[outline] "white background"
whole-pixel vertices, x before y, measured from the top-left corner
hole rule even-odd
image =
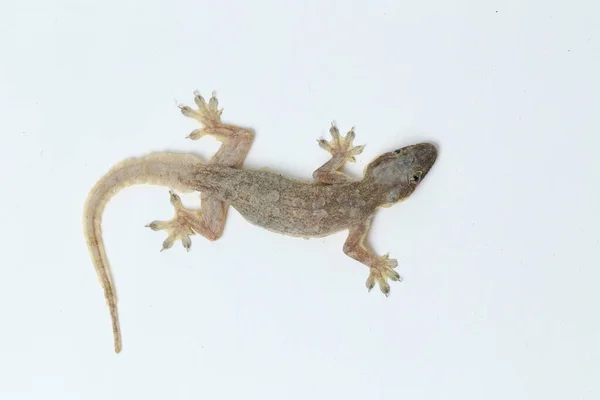
[[[600,398],[600,156],[600,31],[596,1],[321,1],[18,1],[0,5],[0,180],[1,184],[0,399],[596,399]],[[108,311],[83,238],[82,208],[89,189],[112,165],[126,158],[164,149],[196,152],[208,158],[218,145],[211,137],[193,143],[184,137],[198,125],[181,115],[174,102],[191,104],[195,88],[207,95],[217,90],[226,121],[253,127],[258,134],[245,165],[250,168],[268,167],[306,180],[328,157],[316,144],[334,119],[343,132],[355,125],[358,144],[367,144],[364,154],[346,169],[356,177],[377,154],[420,141],[434,141],[441,151],[436,165],[410,200],[379,213],[369,239],[376,251],[397,258],[404,283],[393,283],[390,298],[364,287],[369,270],[342,254],[345,232],[313,241],[275,235],[247,223],[232,209],[222,239],[213,244],[196,235],[189,254],[179,244],[160,254],[163,235],[143,227],[152,220],[172,217],[166,188],[139,186],[122,191],[109,203],[104,216],[104,237],[118,293],[125,348],[119,356],[113,352]],[[185,196],[185,203],[192,206],[196,196]]]

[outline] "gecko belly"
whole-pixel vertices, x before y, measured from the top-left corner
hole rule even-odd
[[[232,204],[232,207],[238,211],[246,220],[254,225],[261,227],[270,231],[290,236],[301,237],[322,237],[348,228],[343,221],[336,218],[323,209],[315,210],[309,210],[284,206],[254,207],[248,204]]]

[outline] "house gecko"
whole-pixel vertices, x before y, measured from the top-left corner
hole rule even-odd
[[[331,154],[331,159],[313,172],[314,182],[296,180],[270,171],[242,169],[242,165],[254,139],[253,130],[222,122],[217,100],[214,92],[207,103],[199,93],[195,93],[196,110],[179,104],[182,114],[198,121],[202,127],[191,132],[187,138],[196,140],[209,135],[221,142],[221,146],[206,164],[197,155],[164,152],[152,153],[144,157],[128,159],[115,166],[97,182],[89,194],[84,209],[83,223],[86,242],[109,308],[111,317],[115,352],[120,353],[122,346],[116,297],[105,249],[102,241],[101,218],[106,203],[120,189],[137,184],[150,184],[168,187],[175,214],[170,221],[153,221],[146,226],[156,231],[163,230],[168,232],[161,251],[170,248],[178,240],[188,252],[191,245],[190,235],[198,234],[211,241],[218,240],[223,233],[228,206],[233,207],[250,223],[277,233],[303,238],[322,237],[346,230],[348,234],[342,252],[370,268],[366,286],[369,291],[377,284],[386,297],[390,291],[388,280],[400,281],[401,277],[394,269],[398,262],[387,255],[377,255],[365,245],[364,241],[374,215],[379,208],[388,207],[410,196],[432,167],[437,157],[436,146],[422,142],[379,155],[365,167],[362,180],[354,180],[339,170],[346,162],[354,162],[365,146],[353,146],[354,128],[342,137],[334,123],[330,128],[331,140],[318,140],[319,146]],[[201,210],[185,209],[177,193],[200,192]]]

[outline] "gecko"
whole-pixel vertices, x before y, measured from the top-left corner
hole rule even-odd
[[[97,182],[88,195],[84,208],[83,219],[85,239],[110,312],[115,353],[121,352],[122,343],[115,290],[102,237],[101,220],[103,211],[110,198],[120,190],[131,185],[144,184],[157,185],[169,188],[170,202],[174,209],[174,217],[168,221],[154,221],[145,226],[155,231],[165,231],[167,235],[160,251],[168,249],[179,240],[188,252],[191,246],[191,236],[198,234],[211,241],[219,239],[223,233],[228,207],[232,207],[249,223],[276,233],[303,238],[323,237],[342,231],[349,232],[342,249],[344,254],[370,268],[366,286],[369,291],[377,284],[384,295],[390,295],[389,281],[401,281],[401,276],[394,269],[399,264],[387,254],[379,256],[364,243],[376,210],[388,207],[409,197],[431,169],[437,158],[437,147],[430,143],[420,143],[407,146],[379,155],[365,167],[362,179],[354,179],[339,170],[348,162],[354,162],[365,146],[354,146],[355,133],[353,127],[343,137],[333,122],[329,130],[331,140],[319,139],[317,144],[331,155],[330,159],[312,173],[313,181],[293,179],[272,171],[242,168],[255,136],[254,130],[221,122],[222,113],[215,92],[207,102],[198,92],[194,92],[195,108],[184,105],[178,105],[182,114],[199,122],[202,128],[193,130],[186,138],[197,140],[209,134],[222,144],[206,163],[194,153],[157,152],[141,157],[128,159],[116,165]],[[184,207],[178,193],[199,193],[200,209],[196,210]]]

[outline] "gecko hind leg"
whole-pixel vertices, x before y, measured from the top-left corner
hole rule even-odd
[[[188,106],[182,105],[178,105],[183,115],[196,120],[204,126],[203,128],[194,130],[186,137],[190,139],[197,140],[213,133],[218,127],[223,125],[220,118],[223,110],[218,108],[218,101],[214,91],[208,102],[197,92],[194,92],[194,100],[198,108],[195,110]]]
[[[193,131],[186,137],[193,140],[197,140],[205,136],[209,135],[220,141],[222,145],[209,162],[209,164],[218,165],[223,165],[235,168],[240,168],[248,153],[254,138],[254,131],[234,125],[221,123],[221,116],[223,109],[218,109],[218,101],[214,91],[208,102],[196,91],[194,100],[197,106],[196,111],[188,106],[180,105],[179,107],[183,115],[196,120],[205,127]]]
[[[170,199],[171,203],[175,209],[175,215],[170,221],[154,221],[145,226],[157,231],[164,230],[168,233],[168,237],[164,241],[161,251],[171,248],[176,241],[180,240],[184,248],[189,252],[191,245],[191,236],[198,233],[210,240],[215,240],[218,236],[209,228],[205,222],[201,211],[194,211],[186,209],[183,205],[179,196],[170,190]]]

